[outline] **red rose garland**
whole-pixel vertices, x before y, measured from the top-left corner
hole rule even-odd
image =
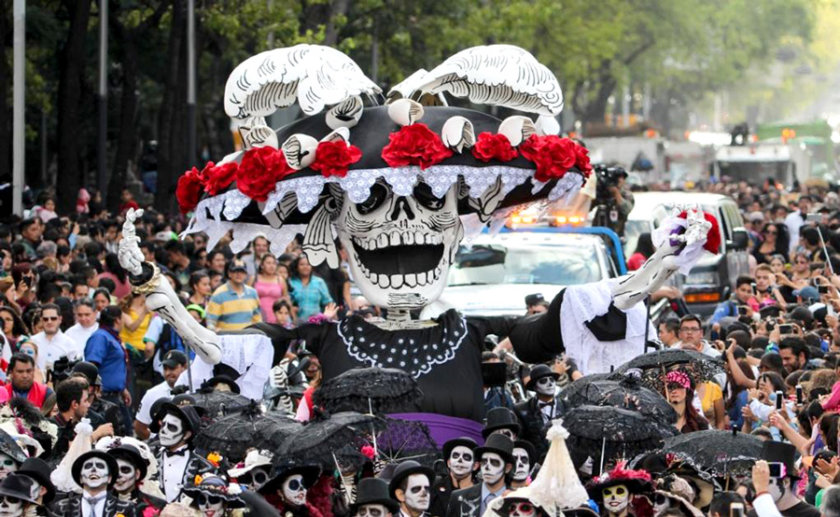
[[[350,165],[359,161],[362,156],[361,150],[357,146],[349,145],[342,141],[336,141],[332,142],[320,142],[317,147],[316,152],[316,159],[310,166],[313,170],[320,171],[324,177],[334,176],[345,177]]]
[[[518,147],[524,157],[536,165],[535,179],[542,182],[562,178],[568,170],[576,164],[577,158],[576,144],[568,138],[561,138],[555,135],[549,135],[541,136],[533,135]]]
[[[518,156],[518,152],[510,143],[509,139],[504,134],[495,134],[488,132],[483,132],[478,135],[475,145],[472,148],[472,153],[475,158],[484,162],[488,162],[494,159],[505,162],[511,161]]]
[[[284,177],[296,171],[288,165],[282,152],[270,147],[256,147],[246,152],[236,171],[236,180],[238,189],[253,200],[260,202],[266,201],[268,196],[275,188],[276,183]]]
[[[236,162],[230,162],[217,166],[212,162],[209,161],[202,172],[205,184],[204,189],[207,194],[214,196],[226,189],[234,181],[238,165]]]
[[[706,250],[713,254],[717,254],[719,252],[721,241],[719,224],[715,216],[706,212],[702,212],[705,220],[711,224],[711,227],[708,232],[706,242],[703,247]],[[677,216],[682,219],[686,219],[688,215],[686,211],[683,211]]]
[[[176,190],[176,197],[181,213],[185,214],[195,209],[198,203],[204,186],[202,174],[194,167],[178,179]]]
[[[399,167],[411,165],[419,165],[421,169],[425,169],[442,161],[452,156],[453,152],[445,146],[439,136],[422,123],[415,123],[401,128],[400,130],[389,135],[389,144],[384,147],[381,153],[383,159],[390,167]]]
[[[575,166],[585,177],[589,177],[592,172],[592,168],[588,154],[590,153],[587,148],[575,142],[575,153],[576,157]]]

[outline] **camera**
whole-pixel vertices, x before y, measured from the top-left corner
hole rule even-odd
[[[621,177],[627,178],[627,173],[625,169],[621,167],[611,167],[599,164],[594,166],[593,170],[597,176],[596,198],[598,202],[603,203],[608,201],[612,196],[609,191],[609,187],[613,186],[617,186]]]
[[[786,474],[786,469],[784,464],[780,462],[769,462],[768,464],[770,476],[772,478],[783,478]]]
[[[796,385],[796,394],[797,404],[801,404],[804,402],[804,398],[803,387],[800,385]]]
[[[784,398],[784,392],[782,391],[777,391],[776,393],[775,406],[776,410],[780,410],[783,408]]]
[[[787,334],[792,334],[794,329],[793,325],[787,324],[783,324],[779,326],[779,330],[780,334],[784,335]]]
[[[744,305],[739,305],[737,308],[739,316],[747,316],[748,312],[748,307]]]

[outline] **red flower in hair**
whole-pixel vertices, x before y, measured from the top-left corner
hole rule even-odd
[[[518,153],[504,134],[495,134],[488,132],[483,132],[478,135],[475,145],[472,148],[472,153],[475,158],[484,162],[488,162],[493,159],[505,162],[512,160],[518,156]]]
[[[372,460],[375,456],[375,448],[370,445],[366,445],[361,447],[361,454],[368,458]]]
[[[706,242],[703,247],[706,250],[713,254],[719,253],[721,241],[719,224],[715,216],[707,212],[703,212],[704,219],[712,225],[708,232]],[[677,216],[683,219],[687,218],[687,211],[683,211]]]
[[[238,189],[243,193],[255,201],[264,202],[268,196],[275,188],[276,182],[296,171],[288,165],[282,152],[270,147],[255,147],[246,152],[236,172],[236,180]]]
[[[178,202],[181,213],[185,214],[195,209],[200,198],[203,187],[202,174],[194,167],[178,179],[176,190],[176,198]]]
[[[381,153],[383,159],[390,167],[399,167],[411,165],[419,165],[421,169],[425,169],[442,161],[452,156],[453,152],[445,146],[439,136],[422,123],[415,123],[401,128],[400,130],[389,135],[389,144],[384,147]]]
[[[361,150],[357,147],[346,143],[342,141],[334,141],[330,142],[320,142],[317,147],[316,152],[316,159],[310,166],[313,170],[320,171],[324,177],[334,176],[345,177],[350,165],[359,161],[362,156]]]
[[[533,135],[518,147],[524,157],[536,165],[535,179],[542,182],[562,178],[569,169],[575,165],[577,158],[576,144],[568,138],[561,138],[555,135],[549,135],[541,136]]]
[[[205,184],[204,188],[206,193],[213,197],[228,187],[232,183],[235,178],[238,165],[234,162],[230,162],[217,166],[212,162],[209,161],[202,172]]]

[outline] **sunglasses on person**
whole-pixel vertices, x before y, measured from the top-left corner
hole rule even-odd
[[[43,316],[41,317],[42,321],[57,321],[59,318],[56,316]]]
[[[218,504],[222,502],[222,497],[213,495],[211,496],[206,496],[203,494],[198,494],[195,499],[196,503],[200,506],[207,505],[214,505]]]
[[[775,230],[767,230],[763,232],[766,235],[776,235],[779,233]]]

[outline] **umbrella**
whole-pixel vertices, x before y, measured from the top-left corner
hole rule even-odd
[[[409,421],[390,418],[385,418],[385,428],[376,435],[376,447],[379,461],[383,463],[397,463],[411,459],[425,466],[431,467],[440,455],[438,445],[431,436],[428,428],[425,423],[417,421]]]
[[[384,414],[402,412],[419,412],[423,395],[414,378],[401,369],[372,367],[352,369],[326,381],[312,394],[314,403],[332,413],[351,411],[362,413]]]
[[[568,441],[570,453],[578,466],[588,457],[600,459],[601,466],[606,459],[620,458],[630,458],[640,453],[659,448],[662,444],[663,439],[673,436],[678,432],[673,426],[665,424],[632,410],[609,406],[582,405],[568,411],[563,418],[563,424],[570,434]]]
[[[623,376],[619,375],[613,375],[614,380],[605,379],[590,381],[584,377],[572,383],[561,392],[559,399],[559,403],[564,413],[575,407],[583,405],[610,406],[636,410],[643,415],[653,418],[664,424],[674,424],[677,420],[677,414],[671,405],[659,393],[644,386],[638,378],[630,376]]]
[[[620,373],[627,374],[635,370],[641,370],[643,384],[656,391],[662,392],[662,377],[665,371],[674,366],[678,366],[692,377],[694,383],[710,381],[719,375],[725,374],[724,365],[722,360],[691,350],[671,348],[640,355],[616,369]]]
[[[303,428],[302,424],[292,419],[281,412],[262,412],[257,404],[253,403],[250,407],[240,412],[222,417],[211,423],[197,434],[195,441],[197,447],[206,450],[218,451],[232,463],[243,461],[248,449],[253,448],[275,450],[290,436],[294,435]]]
[[[332,470],[336,467],[335,462],[334,452],[349,444],[359,448],[369,442],[371,436],[382,429],[384,421],[375,416],[352,412],[340,412],[320,418],[302,426],[298,431],[286,437],[276,450],[278,456],[287,456],[312,463],[319,463],[323,468]]]
[[[244,396],[232,392],[216,391],[204,393],[195,393],[190,395],[195,399],[195,405],[203,408],[206,412],[207,417],[214,419],[235,413],[239,413],[250,406],[252,401]]]
[[[752,435],[719,430],[707,430],[674,436],[665,440],[662,448],[663,452],[673,454],[696,469],[713,475],[717,477],[722,477],[732,474],[743,474],[748,472],[760,457],[763,441]]]

